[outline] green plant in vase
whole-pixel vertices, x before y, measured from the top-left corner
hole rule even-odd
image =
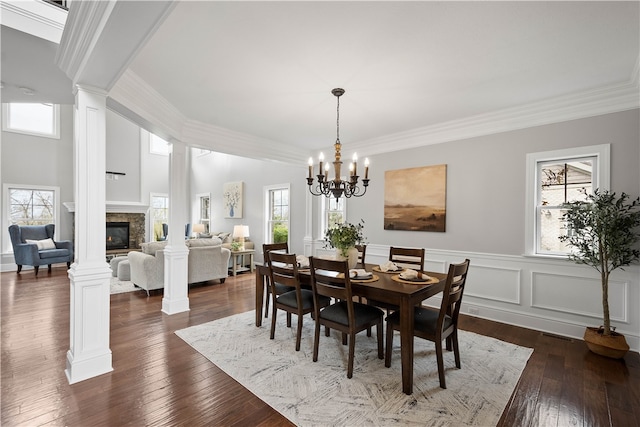
[[[337,249],[342,257],[348,257],[348,250],[355,247],[356,244],[362,244],[366,243],[366,239],[363,234],[364,224],[362,218],[358,224],[353,224],[347,222],[335,225],[335,226],[326,230],[324,239],[325,243],[325,247],[329,247]]]

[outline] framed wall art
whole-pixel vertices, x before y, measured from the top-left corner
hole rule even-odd
[[[388,171],[385,172],[384,196],[384,230],[399,230],[445,232],[446,214],[446,164]]]
[[[223,198],[225,218],[243,218],[243,182],[231,182],[223,184]]]

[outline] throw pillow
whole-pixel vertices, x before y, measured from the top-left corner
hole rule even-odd
[[[149,255],[156,256],[156,252],[159,250],[163,250],[167,245],[168,241],[161,241],[157,242],[149,242],[141,244],[141,248],[142,252]]]
[[[39,250],[56,249],[56,247],[54,241],[50,238],[46,239],[40,240],[32,240],[26,239],[25,242],[29,244],[36,244]]]

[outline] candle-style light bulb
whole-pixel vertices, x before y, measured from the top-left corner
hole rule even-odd
[[[354,174],[354,163],[350,163],[349,166],[350,175],[353,176]]]
[[[353,155],[353,168],[352,175],[357,175],[357,155],[355,152]]]
[[[320,151],[319,158],[319,174],[322,175],[323,173],[323,166],[324,154],[321,152]]]
[[[365,169],[365,179],[368,179],[369,160],[368,158],[365,158],[365,163],[364,161]]]
[[[310,157],[308,162],[309,168],[308,167],[309,178],[312,178],[313,168],[313,161],[312,157]]]

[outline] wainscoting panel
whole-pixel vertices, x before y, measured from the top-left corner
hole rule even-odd
[[[469,257],[471,261],[467,289],[464,296],[462,311],[466,314],[582,340],[585,326],[599,326],[602,322],[602,307],[599,274],[591,268],[562,259],[465,252],[426,248],[425,270],[445,272],[450,263],[458,263]],[[614,272],[610,279],[609,301],[612,324],[619,332],[624,334],[632,350],[639,351],[640,344],[640,266],[635,265]],[[367,248],[367,263],[378,264],[385,262],[388,258],[389,245],[369,244]],[[426,306],[438,306],[442,298],[436,296],[424,302]],[[311,241],[307,248],[322,252],[320,243]]]
[[[480,298],[520,305],[521,270],[500,267],[471,264],[469,270],[466,288],[465,295]]]
[[[601,284],[599,278],[575,277],[559,274],[550,274],[533,271],[531,281],[532,285],[531,306],[533,307],[591,317],[599,320],[602,316],[602,303],[601,298],[591,298],[595,295],[601,296]],[[625,303],[628,293],[628,283],[609,280],[609,304],[610,316],[612,320],[628,323],[627,309]]]

